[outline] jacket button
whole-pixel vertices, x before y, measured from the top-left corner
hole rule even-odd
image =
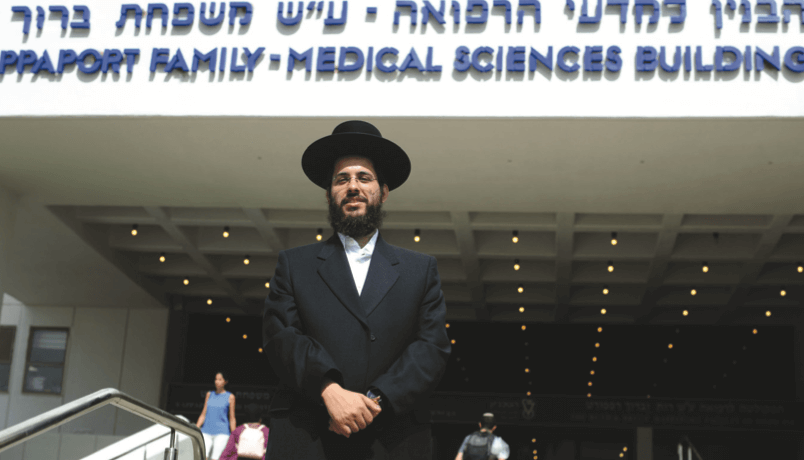
[[[376,338],[372,333],[370,337],[371,341],[375,341],[376,339]]]

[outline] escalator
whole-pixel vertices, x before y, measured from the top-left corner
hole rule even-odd
[[[116,389],[104,389],[73,401],[1,431],[0,432],[0,454],[12,448],[82,416],[93,412],[103,407],[112,405],[157,424],[103,448],[84,458],[83,460],[206,460],[204,441],[201,431],[184,417],[172,415],[162,410],[144,403]]]

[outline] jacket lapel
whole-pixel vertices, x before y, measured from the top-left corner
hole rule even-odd
[[[324,246],[317,257],[325,261],[318,267],[318,273],[330,289],[344,306],[360,321],[365,324],[366,318],[365,310],[361,309],[357,290],[343,246],[336,232],[324,245]]]
[[[395,283],[399,276],[395,267],[399,262],[394,253],[392,247],[385,242],[379,234],[378,236],[370,264],[368,274],[359,299],[360,306],[367,316],[371,314]]]

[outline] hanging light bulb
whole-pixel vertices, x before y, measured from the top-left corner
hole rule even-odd
[[[248,255],[246,255],[243,261],[243,262],[245,265],[249,265],[250,263],[250,256]]]
[[[228,238],[230,235],[229,229],[230,230],[228,226],[225,226],[223,232],[223,236],[224,238]]]
[[[709,271],[709,267],[707,262],[703,262],[702,267],[703,274],[704,273],[708,273]]]
[[[688,310],[684,310],[682,314],[684,315],[682,316],[686,316],[684,317],[688,316],[689,313]]]
[[[258,351],[259,353],[263,353],[263,349],[261,348],[259,348]]]
[[[693,296],[697,295],[697,289],[693,288],[692,288],[690,292],[691,295]]]
[[[755,335],[759,332],[758,331],[755,327],[752,332],[753,332],[754,336]]]
[[[595,375],[595,371],[593,370],[591,370],[590,373],[590,375]]]
[[[767,316],[765,317],[770,317],[772,314],[770,310],[766,311],[765,315]]]
[[[159,260],[160,262],[164,263],[166,260],[166,255],[163,251],[160,255]]]
[[[607,311],[604,307],[602,310],[601,308],[601,314],[604,315],[608,312]]]
[[[265,287],[268,288],[270,288],[270,279],[267,279],[265,283]]]
[[[231,322],[231,318],[229,317],[227,317],[226,320],[227,323]]]
[[[243,334],[243,336],[242,336],[244,340],[247,339],[247,334]]]
[[[595,343],[595,348],[599,348],[600,347],[600,343]]]
[[[211,299],[207,299],[207,304],[210,305],[213,303],[212,299],[210,298]]]
[[[512,233],[512,242],[516,244],[517,243],[519,242],[518,231],[516,230],[515,229]]]
[[[520,284],[517,289],[518,293],[520,293],[520,294],[524,292],[524,286],[521,284]]]
[[[604,285],[602,293],[605,295],[608,295],[610,291],[607,285]]]
[[[138,226],[137,224],[133,224],[132,228],[131,233],[132,236],[136,236],[138,233]]]
[[[602,327],[598,327],[597,330],[598,333],[602,333],[603,329]]]
[[[415,229],[414,232],[414,242],[418,243],[421,239],[421,234],[420,229]]]
[[[615,246],[618,244],[617,236],[617,232],[612,232],[611,235],[611,243],[614,247]]]
[[[521,306],[519,309],[520,313],[524,313],[525,309],[524,306]]]
[[[782,288],[780,292],[780,296],[783,297],[785,297],[787,294],[787,292],[785,288]]]
[[[526,325],[522,325],[521,328],[522,331],[525,331],[526,329]]]
[[[190,284],[189,283],[189,279],[184,278],[186,279],[183,280],[183,284],[186,285]]]
[[[797,268],[797,272],[800,273],[804,273],[804,264],[803,264],[800,262],[799,261]]]
[[[613,261],[609,261],[608,263],[608,267],[607,268],[609,273],[612,273],[614,270]]]
[[[591,381],[589,381],[588,384],[589,387],[593,386],[593,382]]]
[[[673,348],[673,344],[671,343],[669,344],[668,345],[668,349],[672,349]]]
[[[515,259],[513,268],[514,268],[515,271],[517,271],[521,268],[519,259]]]
[[[525,368],[525,373],[529,373],[529,368]]]
[[[587,393],[587,398],[591,398],[592,394],[591,393]]]
[[[597,362],[597,358],[596,356],[592,358],[593,363],[594,362]]]
[[[323,229],[319,228],[317,231],[316,238],[317,241],[322,241],[323,235]]]

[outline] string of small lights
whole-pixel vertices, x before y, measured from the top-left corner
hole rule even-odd
[[[595,350],[592,359],[593,364],[589,374],[590,375],[589,380],[587,384],[587,399],[592,397],[591,387],[593,386],[593,378],[596,374],[595,368],[599,366],[597,365],[598,359],[598,355],[600,351],[601,345],[601,341],[599,337],[594,346]],[[603,326],[598,326],[596,330],[598,335],[603,333]]]

